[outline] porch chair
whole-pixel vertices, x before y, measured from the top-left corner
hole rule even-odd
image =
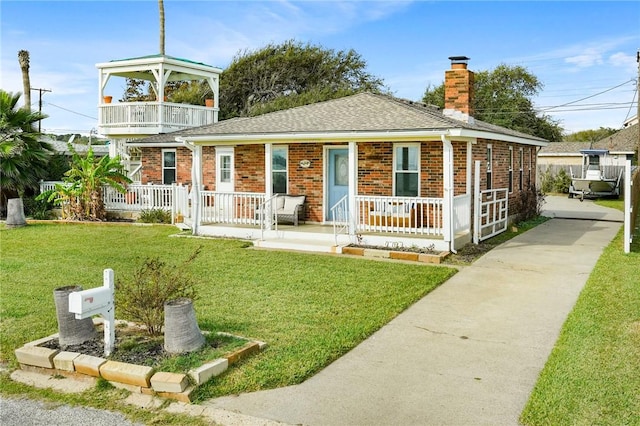
[[[275,210],[274,215],[278,223],[291,223],[295,226],[298,226],[299,221],[305,221],[305,212],[304,205],[306,196],[302,195],[300,196],[286,195],[286,194],[277,197],[275,201]]]

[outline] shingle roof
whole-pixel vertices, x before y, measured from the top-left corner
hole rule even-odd
[[[594,143],[586,142],[553,142],[544,147],[540,150],[540,154],[544,155],[563,154],[579,154],[581,149],[606,149],[612,152],[634,152],[638,150],[638,132],[640,126],[637,124],[621,130],[612,135],[605,138]]]
[[[233,118],[210,125],[137,140],[136,143],[154,143],[174,141],[176,137],[237,135],[309,133],[405,131],[463,129],[489,132],[524,138],[545,143],[544,139],[476,120],[474,124],[468,124],[444,115],[438,108],[415,102],[400,99],[385,95],[364,92],[345,97],[273,112],[258,116]]]

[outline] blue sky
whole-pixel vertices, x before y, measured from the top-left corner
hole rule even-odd
[[[570,132],[601,127],[620,128],[625,118],[636,115],[635,80],[637,76],[636,52],[640,47],[640,1],[534,2],[512,1],[388,1],[199,1],[165,0],[166,30],[166,54],[226,68],[238,51],[259,49],[269,43],[293,39],[336,50],[355,49],[367,62],[369,72],[383,79],[396,96],[419,101],[427,86],[440,84],[449,65],[448,56],[464,55],[471,58],[469,68],[475,71],[490,70],[501,64],[524,66],[541,80],[545,86],[534,102]],[[0,88],[13,92],[22,91],[21,75],[17,59],[17,50],[29,50],[31,57],[30,75],[32,87],[53,90],[43,95],[43,111],[50,117],[42,123],[43,131],[55,133],[88,132],[97,125],[98,72],[94,64],[111,60],[159,53],[158,9],[156,0],[124,1],[22,1],[2,0],[0,4]],[[32,92],[32,101],[37,107],[38,93]]]

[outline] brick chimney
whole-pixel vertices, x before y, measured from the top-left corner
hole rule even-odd
[[[474,73],[466,68],[470,58],[463,56],[453,56],[448,58],[451,60],[451,69],[445,72],[445,105],[444,114],[453,118],[469,123],[473,121],[472,117],[474,112],[472,104],[473,98]]]

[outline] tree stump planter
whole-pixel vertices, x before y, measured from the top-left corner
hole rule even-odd
[[[164,306],[164,347],[167,352],[175,354],[195,351],[199,349],[204,345],[205,339],[200,330],[197,323],[192,299],[187,298],[181,298],[167,301]]]
[[[26,217],[25,219],[23,200],[20,198],[15,198],[11,199],[8,199],[7,205],[7,209],[6,228],[12,228],[21,227],[26,225]]]
[[[82,291],[82,286],[71,286],[59,287],[54,290],[54,297],[59,334],[59,343],[61,347],[80,344],[93,339],[97,336],[92,319],[91,318],[79,319],[75,319],[75,314],[69,312],[69,293],[76,291]]]

